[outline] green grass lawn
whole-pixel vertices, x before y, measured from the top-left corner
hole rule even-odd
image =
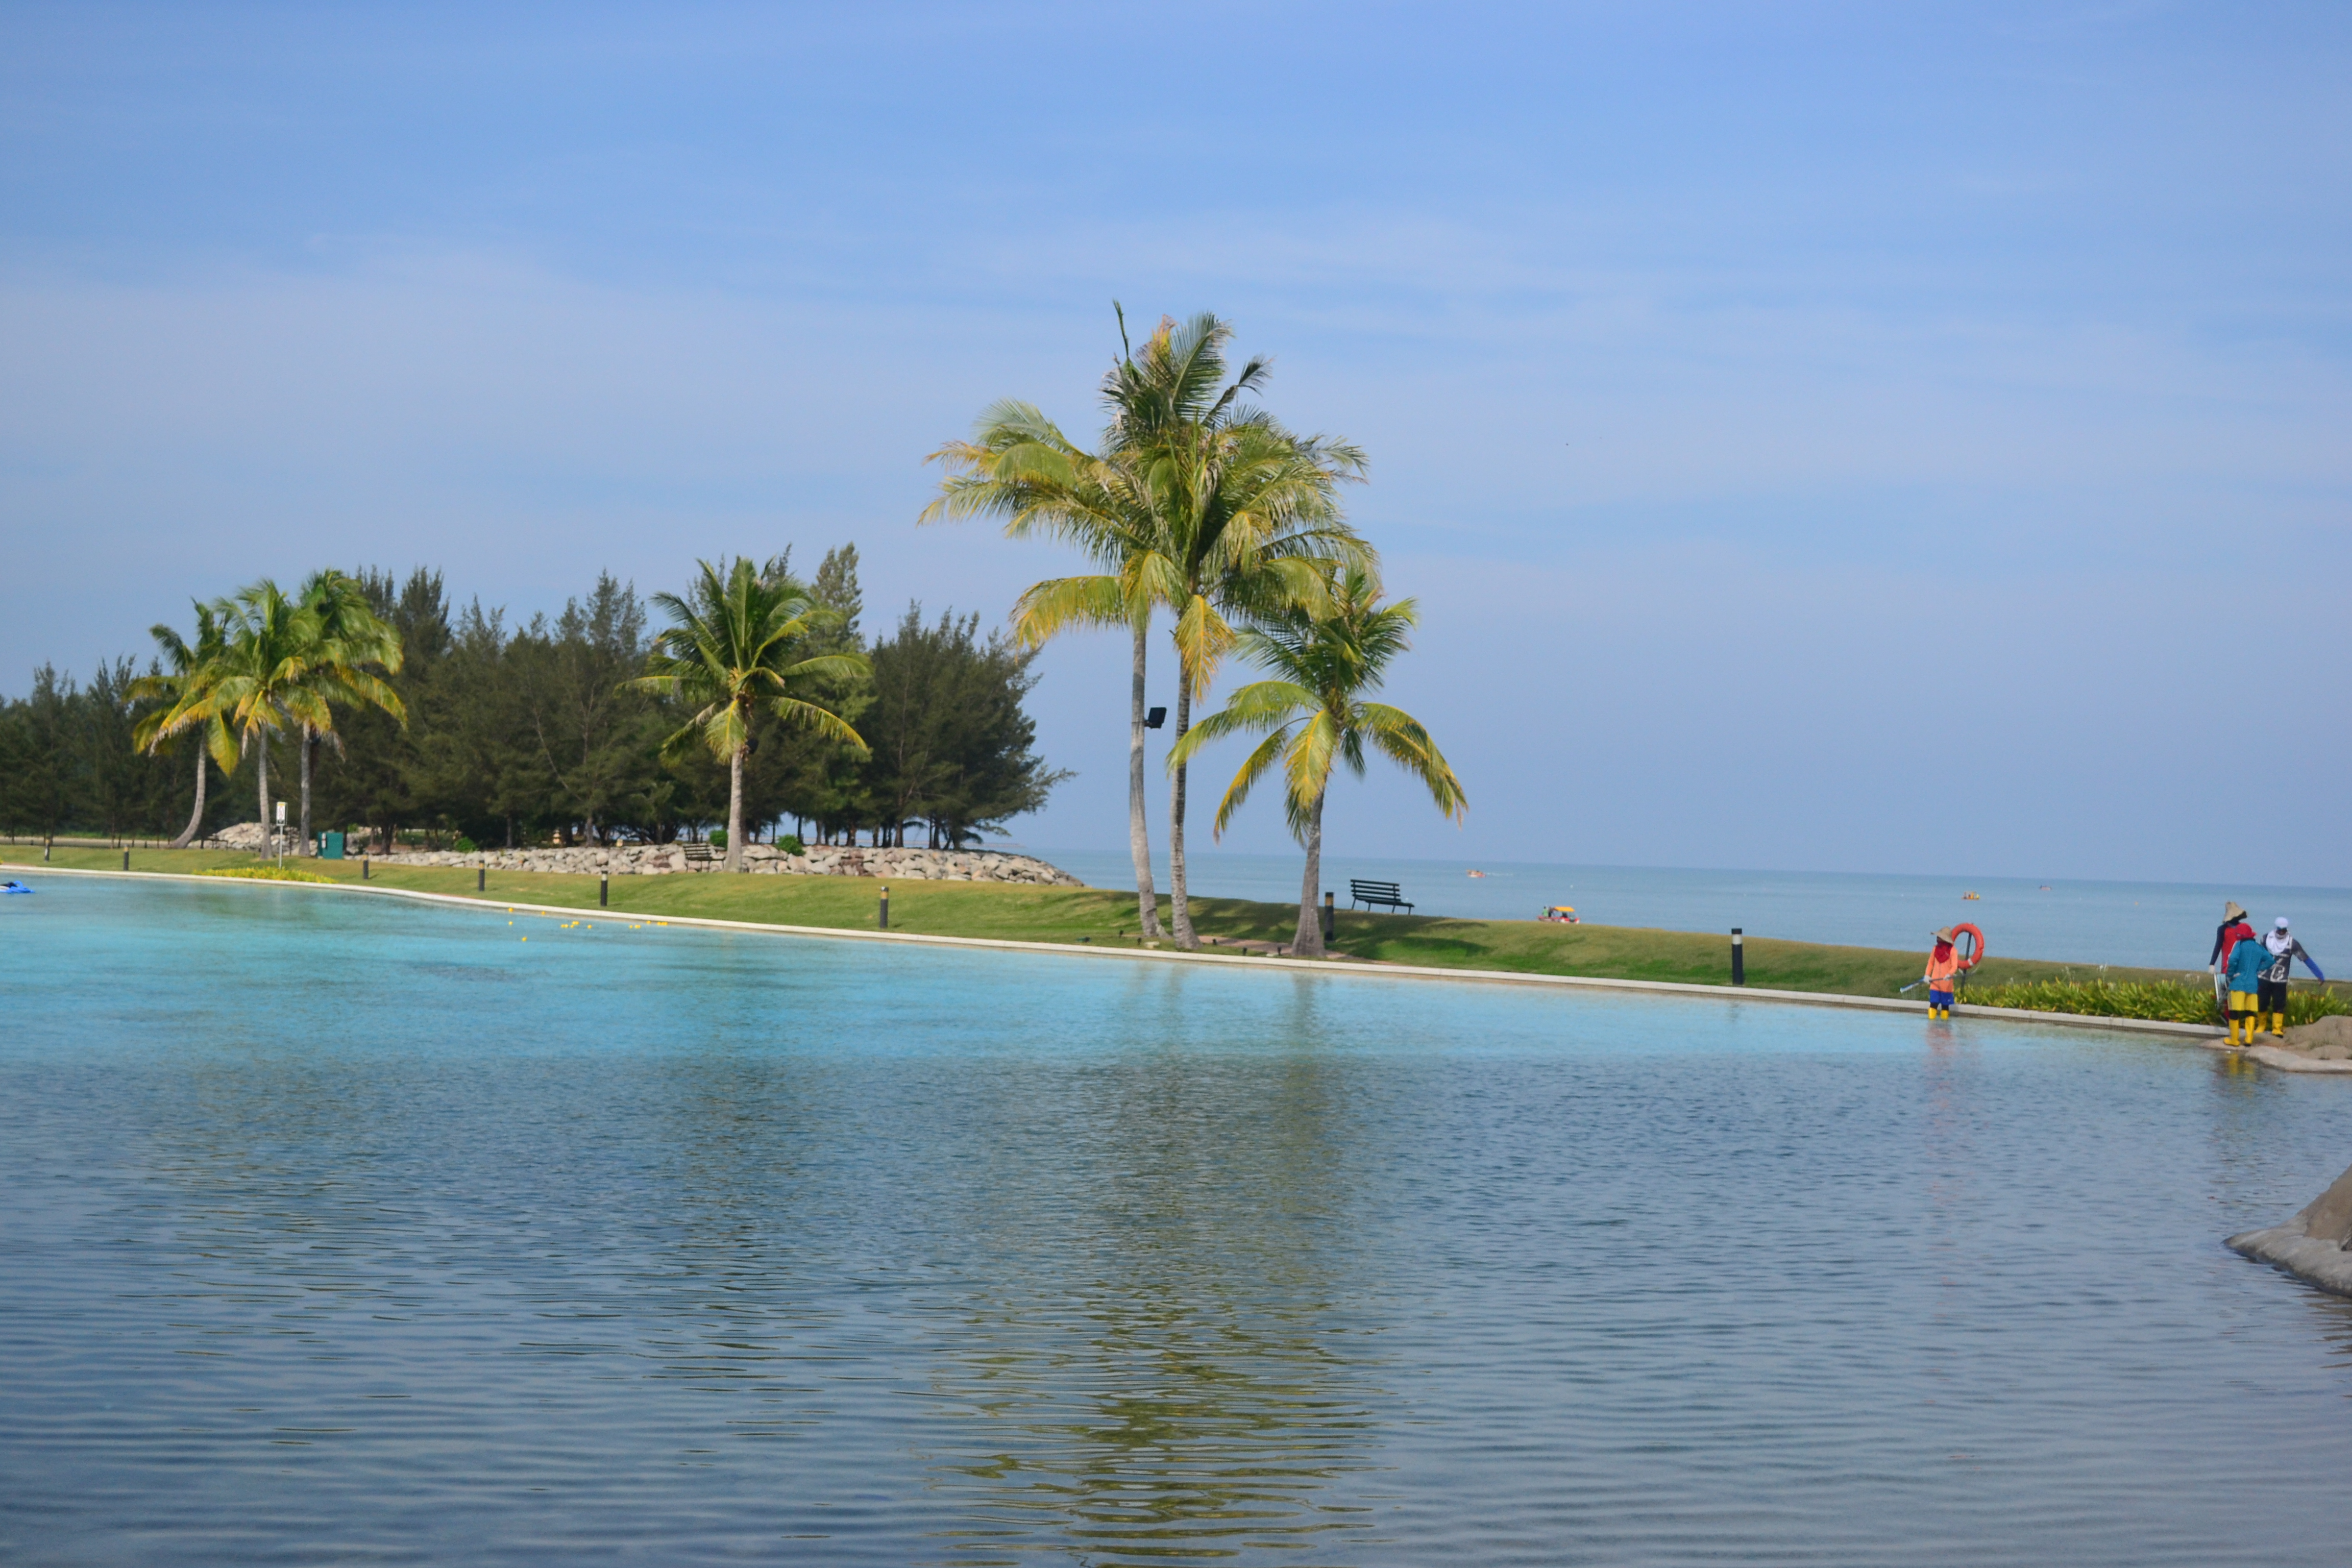
[[[1510,921],[1484,921],[1339,911],[1334,947],[1348,959],[1428,966],[1728,985],[1727,935]],[[891,929],[902,932],[1101,945],[1138,945],[1134,895],[1100,889],[900,880],[891,884]],[[835,929],[873,929],[879,885],[876,879],[704,874],[613,878],[610,914],[690,916]],[[1746,942],[1746,973],[1751,987],[1890,997],[1920,974],[1925,952],[1836,946],[1751,937]],[[372,868],[376,886],[594,910],[599,885],[594,877],[490,871],[487,893],[477,895],[471,868],[408,867],[376,860]],[[1295,926],[1296,907],[1224,899],[1192,900],[1196,930],[1221,944],[1287,942]],[[1973,977],[1979,986],[2064,978],[2179,983],[2184,972],[2100,967],[1994,956]],[[132,850],[133,870],[184,872],[259,864],[251,855],[222,851]],[[120,869],[121,850],[58,847],[52,864],[75,868]],[[300,868],[341,881],[360,880],[359,861],[308,860]],[[15,869],[40,868],[38,847],[0,845],[0,858]]]

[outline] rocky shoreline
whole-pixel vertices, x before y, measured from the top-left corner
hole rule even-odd
[[[796,857],[768,844],[751,844],[744,848],[745,870],[748,874],[865,877],[888,879],[989,882],[1076,888],[1084,886],[1080,879],[1035,857],[987,850],[812,846]],[[373,855],[378,861],[404,866],[473,868],[579,875],[656,875],[713,872],[719,869],[723,855],[708,845],[623,845],[610,848],[547,847],[468,852],[402,850],[392,856]],[[208,841],[220,847],[258,851],[261,837],[257,824],[242,824]]]

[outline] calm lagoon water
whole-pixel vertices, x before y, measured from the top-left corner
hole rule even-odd
[[[1754,936],[1882,948],[1925,948],[1931,931],[1964,919],[1979,924],[1993,953],[2077,963],[2204,971],[2227,899],[2244,903],[2265,931],[2282,914],[2328,973],[2352,973],[2352,889],[2346,889],[1776,871],[1754,871],[1371,858],[1334,854],[1324,859],[1324,883],[1344,904],[1350,878],[1398,882],[1419,913],[1476,919],[1535,919],[1549,903],[1571,904],[1588,921],[1604,925],[1726,933],[1736,925]],[[1304,863],[1298,857],[1188,852],[1188,886],[1201,895],[1297,903]],[[1034,851],[1098,888],[1133,889],[1132,861],[1125,849]],[[1168,884],[1163,850],[1155,883],[1164,896]]]
[[[1773,1007],[768,938],[436,909],[292,889],[50,879],[0,910],[0,1560],[42,1563],[2340,1563],[2352,1455],[2352,1306],[2226,1253],[2220,1237],[2298,1207],[2352,1157],[2352,1083],[2254,1074],[2195,1049],[2095,1034]]]

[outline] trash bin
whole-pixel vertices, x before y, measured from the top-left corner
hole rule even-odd
[[[345,836],[342,832],[326,831],[320,833],[319,839],[319,854],[322,859],[341,859],[344,858],[345,848]]]

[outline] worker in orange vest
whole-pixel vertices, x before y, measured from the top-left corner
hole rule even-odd
[[[1923,977],[1928,987],[1928,1002],[1931,1018],[1949,1018],[1954,1003],[1958,975],[1963,968],[1955,946],[1955,928],[1947,928],[1934,933],[1935,941]]]

